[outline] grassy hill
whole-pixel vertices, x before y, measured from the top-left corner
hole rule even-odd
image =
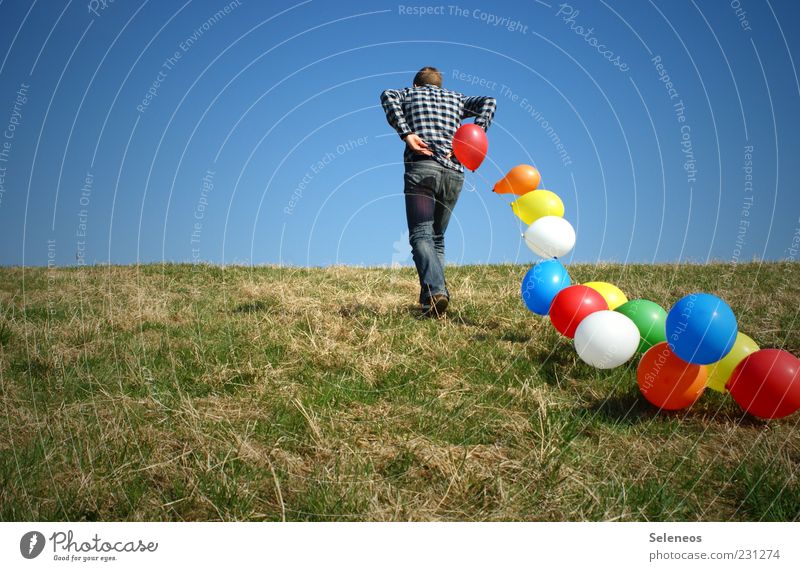
[[[635,380],[636,360],[614,371],[596,371],[578,360],[569,340],[560,337],[546,320],[526,311],[518,287],[527,267],[516,265],[453,267],[447,273],[454,300],[447,320],[419,319],[414,305],[417,289],[413,269],[297,269],[156,265],[73,269],[0,269],[0,517],[4,520],[322,520],[800,520],[800,414],[769,424],[744,415],[731,399],[708,390],[692,409],[661,414],[640,397]],[[660,267],[640,265],[569,266],[574,283],[602,279],[619,285],[631,298],[646,297],[668,308],[678,297],[699,290],[717,293],[731,304],[743,330],[764,347],[782,347],[800,356],[800,265],[787,263]]]

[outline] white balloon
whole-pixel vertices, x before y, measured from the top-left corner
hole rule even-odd
[[[640,340],[640,334],[637,327],[630,318],[616,311],[608,310],[601,310],[593,313],[584,318],[577,327],[574,339],[575,348],[580,358],[588,364],[600,369],[609,369],[617,367],[625,363],[636,353]]]
[[[571,224],[563,218],[558,216],[544,216],[534,221],[526,230],[523,235],[526,245],[536,254],[544,258],[561,257],[567,254],[573,249],[576,239],[575,231]]]

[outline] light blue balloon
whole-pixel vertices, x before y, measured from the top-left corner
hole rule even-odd
[[[539,315],[547,315],[553,300],[560,291],[571,284],[571,280],[567,271],[563,264],[558,259],[548,259],[539,262],[529,269],[522,281],[521,288],[522,298],[526,306],[530,311]]]
[[[734,314],[728,304],[718,297],[707,293],[693,293],[679,300],[668,313],[666,321],[666,337],[670,348],[678,357],[687,362],[700,365],[710,364],[721,360],[734,346],[738,329],[738,325]]]

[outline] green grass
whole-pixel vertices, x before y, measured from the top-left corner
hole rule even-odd
[[[597,371],[579,361],[570,343],[522,305],[518,289],[527,267],[513,265],[455,267],[447,269],[453,300],[447,320],[418,319],[414,269],[311,269],[156,265],[136,267],[0,270],[0,432],[0,520],[800,520],[800,416],[767,423],[744,415],[729,397],[708,391],[691,410],[661,414],[642,399],[635,382],[636,361],[612,371]],[[574,283],[600,279],[618,284],[631,298],[647,297],[667,307],[686,293],[709,290],[730,302],[742,329],[764,347],[781,347],[800,355],[800,329],[797,322],[800,267],[795,263],[758,264],[570,266]]]

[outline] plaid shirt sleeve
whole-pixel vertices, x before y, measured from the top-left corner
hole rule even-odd
[[[474,123],[480,126],[486,131],[491,124],[496,108],[496,98],[485,96],[475,96],[469,97],[465,96],[462,100],[463,107],[462,120],[471,117],[475,117]]]
[[[402,138],[413,132],[407,123],[404,115],[402,106],[405,96],[405,90],[394,90],[390,89],[382,92],[381,97],[381,103],[390,126],[394,128],[400,136]]]
[[[398,90],[384,90],[381,95],[381,103],[390,126],[402,137],[412,133],[420,137],[433,153],[432,158],[443,165],[456,171],[463,172],[463,167],[452,152],[452,140],[463,119],[475,117],[475,123],[486,130],[492,122],[496,107],[496,101],[493,97],[481,96],[471,97],[430,84]],[[407,145],[404,151],[404,162],[408,163],[417,159],[418,155]]]

